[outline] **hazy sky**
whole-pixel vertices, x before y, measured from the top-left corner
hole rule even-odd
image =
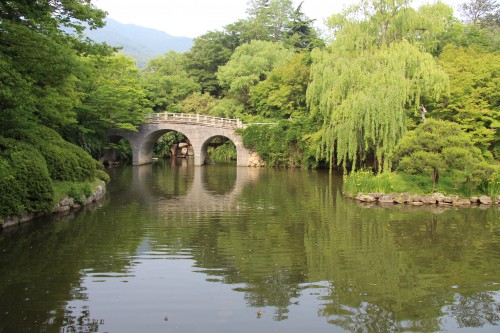
[[[95,6],[108,12],[108,16],[122,23],[130,23],[163,31],[174,36],[197,37],[211,30],[220,30],[226,25],[246,17],[246,12],[248,0],[93,0],[92,2]],[[316,27],[324,29],[324,19],[334,13],[340,12],[345,4],[358,4],[359,0],[303,0],[302,10],[310,19],[316,19]],[[443,0],[457,11],[458,5],[469,0]],[[416,0],[412,3],[417,6],[422,3],[435,2],[431,0]],[[293,0],[296,7],[302,0]]]

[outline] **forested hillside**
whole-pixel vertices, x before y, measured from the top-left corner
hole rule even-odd
[[[172,36],[164,32],[131,24],[123,24],[112,19],[106,17],[106,24],[103,28],[85,31],[85,35],[99,43],[104,42],[113,47],[121,47],[125,55],[135,59],[139,68],[144,68],[151,59],[161,56],[170,51],[182,53],[187,51],[193,46],[193,38]]]
[[[52,185],[58,181],[91,180],[97,173],[97,165],[89,162],[88,155],[98,158],[107,143],[105,133],[108,128],[134,129],[149,112],[184,112],[242,119],[246,122],[274,122],[274,126],[249,126],[243,134],[245,144],[259,152],[269,166],[337,169],[345,173],[362,172],[401,175],[420,184],[427,190],[478,192],[496,196],[499,187],[500,61],[500,12],[496,0],[469,0],[462,5],[461,21],[449,6],[439,2],[414,8],[409,0],[365,0],[330,17],[328,38],[321,38],[308,17],[290,0],[250,0],[245,18],[196,38],[191,49],[184,53],[171,51],[150,61],[143,70],[138,70],[131,58],[84,38],[83,27],[101,28],[104,23],[104,13],[84,0],[55,0],[48,2],[0,2],[0,157],[0,216],[48,209],[53,199]],[[162,151],[174,137],[160,139],[158,151]],[[117,146],[126,156],[128,148],[124,143]]]

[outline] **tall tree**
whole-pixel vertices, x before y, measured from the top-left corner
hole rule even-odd
[[[342,14],[332,16],[329,21],[333,36],[332,42],[329,48],[325,50],[314,49],[312,53],[311,82],[308,89],[307,96],[312,115],[319,115],[323,120],[323,125],[319,133],[322,138],[318,153],[320,158],[325,158],[332,166],[336,163],[341,164],[346,172],[349,164],[353,170],[364,164],[370,156],[379,172],[390,167],[388,156],[407,129],[407,117],[417,113],[424,98],[436,99],[447,90],[447,78],[444,72],[438,67],[431,54],[423,52],[422,49],[434,49],[437,36],[446,26],[441,23],[447,20],[451,9],[440,3],[433,6],[424,6],[417,12],[409,7],[409,1],[374,0],[361,2],[359,6],[349,8]]]
[[[285,44],[289,45],[298,50],[306,49],[311,50],[315,47],[324,47],[324,41],[319,37],[317,32],[313,25],[314,20],[309,19],[302,11],[302,2],[295,10],[292,15],[290,20],[287,25],[286,30]]]
[[[475,24],[479,24],[481,20],[486,18],[489,15],[494,15],[495,12],[499,10],[500,4],[495,0],[471,0],[462,4],[460,8],[466,20]]]
[[[410,132],[399,142],[394,151],[394,161],[396,169],[411,174],[427,174],[433,178],[433,189],[438,182],[440,173],[446,173],[453,178],[457,184],[467,184],[471,189],[475,189],[481,181],[488,179],[494,173],[494,168],[486,163],[479,149],[473,145],[471,138],[463,132],[458,124],[450,122],[430,119],[430,120],[418,126],[415,130]]]
[[[85,71],[78,84],[81,102],[75,108],[78,122],[65,127],[62,131],[66,139],[80,146],[96,158],[100,156],[102,145],[105,141],[106,130],[110,128],[136,130],[136,126],[143,122],[145,114],[150,112],[149,103],[142,85],[141,75],[135,64],[134,60],[122,54],[107,57],[93,56],[82,59]]]
[[[241,45],[235,51],[227,64],[219,68],[217,76],[223,87],[227,87],[230,93],[236,94],[246,102],[250,88],[257,83],[266,79],[268,74],[276,67],[285,64],[293,58],[293,52],[287,49],[281,44],[263,41],[253,41],[248,44]]]
[[[265,37],[261,40],[270,40],[276,42],[283,41],[286,35],[286,28],[291,20],[294,11],[292,1],[290,0],[250,0],[247,12],[250,16],[249,21],[256,27],[260,29]]]
[[[217,71],[220,66],[225,65],[236,48],[240,44],[239,35],[230,30],[231,26],[229,26],[222,31],[211,31],[199,37],[195,38],[193,47],[186,54],[186,68],[191,77],[195,77],[201,86],[202,93],[206,92],[216,97],[220,96],[222,90],[218,82],[216,75]]]
[[[450,78],[450,95],[442,99],[435,109],[431,114],[436,117],[458,123],[462,129],[471,134],[471,139],[482,152],[491,159],[492,152],[496,159],[500,159],[500,135],[499,131],[500,125],[500,56],[499,52],[491,53],[477,46],[473,46],[466,48],[456,47],[449,45],[443,51],[439,57],[440,64]]]
[[[305,96],[309,75],[309,66],[307,62],[305,54],[299,52],[292,61],[284,65],[274,68],[270,73],[265,81],[261,81],[250,89],[250,102],[252,106],[253,112],[266,118],[280,119],[299,116],[305,113],[306,109],[306,103]]]
[[[170,51],[165,56],[154,59],[150,61],[147,67],[144,71],[145,88],[147,92],[148,96],[152,103],[153,110],[156,112],[178,112],[182,111],[180,103],[183,99],[194,92],[199,92],[201,88],[194,78],[191,77],[186,69],[186,55]]]
[[[0,128],[16,126],[22,123],[38,122],[57,129],[62,128],[69,123],[75,122],[75,113],[71,110],[78,99],[75,93],[76,73],[78,66],[77,54],[101,51],[106,49],[93,48],[78,33],[83,31],[85,25],[95,28],[103,26],[104,12],[95,8],[88,0],[65,0],[37,1],[21,0],[19,1],[0,1],[0,64],[2,68],[0,76]],[[76,35],[69,32],[76,31]]]

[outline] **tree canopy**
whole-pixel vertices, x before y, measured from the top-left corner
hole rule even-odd
[[[450,9],[439,2],[434,8],[426,6],[417,12],[409,7],[409,1],[363,1],[360,6],[347,8],[342,14],[332,16],[329,20],[333,35],[333,41],[327,50],[314,49],[312,53],[311,82],[308,88],[307,95],[312,114],[319,114],[324,123],[320,131],[322,139],[319,149],[319,156],[326,158],[332,167],[335,163],[342,165],[346,172],[348,165],[354,170],[365,162],[370,155],[380,172],[390,166],[386,158],[406,131],[408,119],[418,111],[424,98],[436,100],[447,91],[447,76],[436,63],[431,54],[424,52],[425,48],[432,49],[437,35],[445,26],[436,22],[445,22],[450,13]],[[427,22],[419,19],[425,11],[435,18]],[[424,33],[419,30],[427,26]]]

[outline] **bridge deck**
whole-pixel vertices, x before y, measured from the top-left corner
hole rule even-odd
[[[171,123],[196,124],[206,126],[235,129],[238,128],[243,128],[244,126],[243,122],[239,119],[235,119],[216,117],[209,116],[197,114],[173,113],[160,113],[150,114],[147,118],[150,123],[161,123],[166,122]]]

